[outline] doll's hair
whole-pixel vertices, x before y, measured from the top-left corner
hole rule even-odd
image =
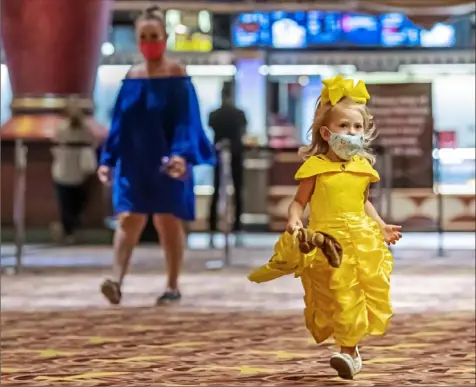
[[[359,111],[362,115],[364,123],[364,148],[357,154],[366,159],[373,165],[375,162],[375,157],[369,149],[370,144],[375,138],[375,128],[372,115],[366,105],[354,102],[351,98],[343,97],[337,104],[333,105],[329,102],[323,103],[319,98],[315,111],[313,121],[308,133],[311,139],[311,144],[300,147],[298,155],[305,159],[315,155],[328,153],[329,145],[322,137],[320,130],[322,126],[327,126],[332,118],[332,112],[336,109],[347,107],[353,108]]]

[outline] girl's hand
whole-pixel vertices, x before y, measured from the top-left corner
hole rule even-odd
[[[169,161],[167,166],[168,174],[172,177],[178,179],[180,179],[184,177],[186,173],[187,167],[185,159],[179,156],[172,156]]]
[[[296,229],[298,229],[303,228],[303,224],[300,218],[290,218],[288,221],[286,229],[286,231],[292,235]]]
[[[400,231],[402,227],[401,226],[393,225],[386,225],[382,227],[382,232],[385,242],[390,245],[390,244],[395,245],[397,241],[401,239],[402,235]]]

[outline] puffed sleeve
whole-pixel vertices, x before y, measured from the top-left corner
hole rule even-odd
[[[174,105],[176,110],[174,116],[176,121],[175,124],[173,140],[171,146],[171,156],[175,155],[183,157],[187,162],[193,165],[207,164],[214,165],[215,161],[215,155],[211,144],[207,137],[202,125],[198,100],[195,89],[189,77],[185,77],[177,82],[174,95],[175,97]]]
[[[370,182],[373,183],[380,181],[380,177],[378,172],[373,168],[372,167],[372,171],[370,177]]]
[[[101,151],[100,165],[111,167],[115,167],[117,161],[119,148],[122,116],[121,111],[122,100],[124,93],[124,86],[122,86],[117,96],[114,109],[109,132],[108,136],[103,146],[102,153]]]
[[[360,156],[356,156],[356,160],[353,164],[351,169],[352,171],[367,175],[370,179],[370,182],[373,183],[380,181],[380,177],[378,172],[373,167],[369,161],[365,158]]]
[[[321,160],[317,159],[314,155],[306,160],[305,161],[298,170],[295,175],[295,179],[297,180],[301,180],[315,176],[319,174],[320,174],[320,161]]]

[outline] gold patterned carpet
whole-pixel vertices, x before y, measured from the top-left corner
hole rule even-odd
[[[278,386],[359,385],[366,386],[411,385],[475,385],[475,319],[473,313],[420,315],[398,315],[394,317],[389,334],[382,338],[369,338],[361,346],[364,363],[363,372],[352,382],[340,380],[328,365],[328,359],[332,351],[332,343],[316,346],[304,328],[302,316],[295,314],[260,314],[255,312],[189,313],[173,308],[112,308],[49,312],[3,312],[1,339],[2,385],[32,386],[60,385],[77,386],[182,386],[255,385]]]

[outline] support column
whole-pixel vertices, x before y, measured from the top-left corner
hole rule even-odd
[[[94,136],[101,142],[107,134],[107,130],[93,119],[93,93],[98,66],[101,58],[101,46],[106,37],[113,0],[1,0],[0,24],[2,42],[8,68],[13,97],[11,107],[13,116],[1,127],[0,136],[2,144],[1,161],[1,208],[3,229],[7,238],[9,229],[14,225],[17,237],[22,224],[26,223],[26,227],[43,229],[58,219],[57,204],[51,174],[50,140],[62,118],[61,114],[70,95],[78,96]],[[83,226],[98,228],[103,226],[105,208],[100,184],[95,182],[90,204],[83,220]],[[20,155],[28,155],[28,167],[24,168],[26,161]],[[15,194],[12,187],[17,187]]]
[[[112,4],[112,0],[2,0],[1,25],[1,35],[9,73],[13,96],[11,107],[13,116],[1,129],[1,139],[46,139],[52,136],[55,125],[59,119],[58,113],[64,108],[68,96],[72,94],[80,96],[82,106],[85,112],[92,113],[93,109],[92,96],[101,53],[101,46],[106,36]],[[99,138],[104,137],[106,133],[105,129],[90,119],[93,132]]]

